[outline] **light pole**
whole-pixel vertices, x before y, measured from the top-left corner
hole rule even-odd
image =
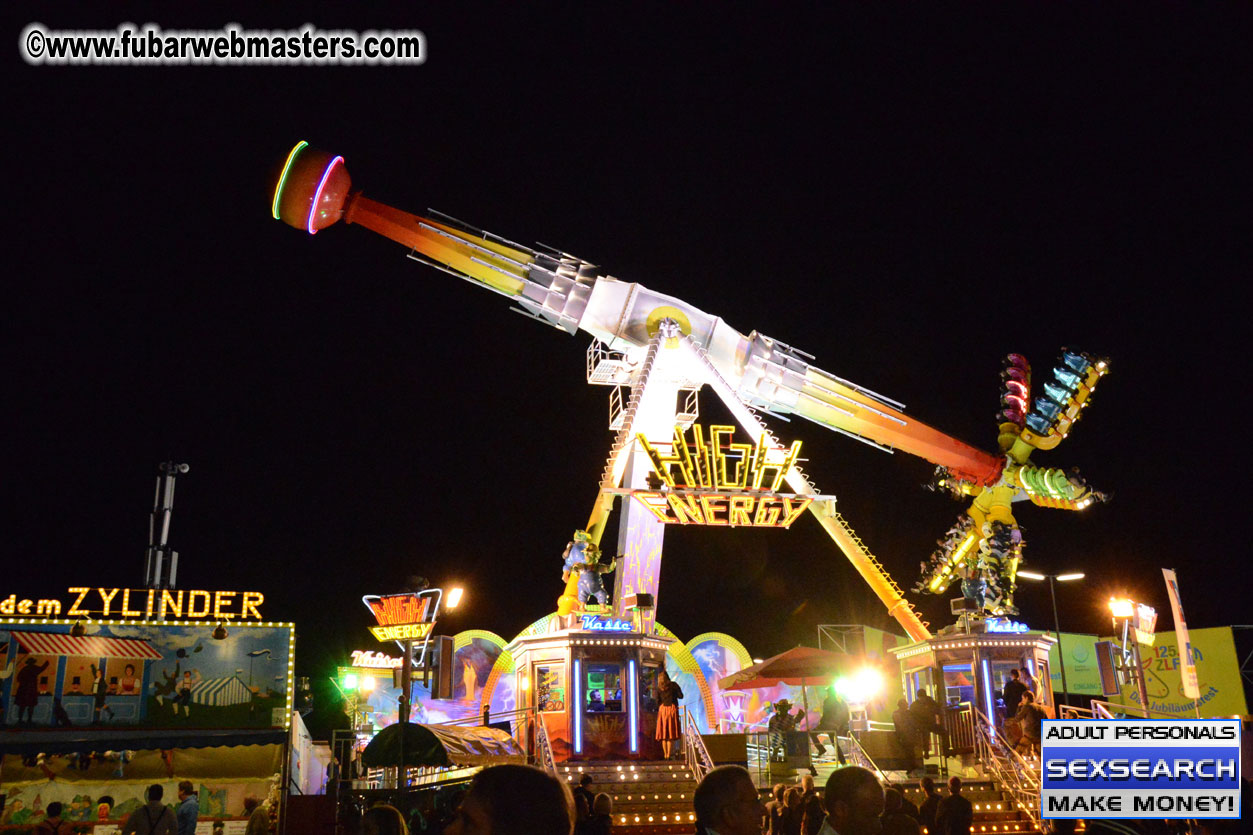
[[[1131,656],[1132,673],[1135,679],[1141,708],[1145,711],[1145,716],[1149,717],[1149,707],[1147,689],[1139,646],[1139,635],[1131,636],[1131,624],[1135,618],[1137,606],[1135,602],[1128,598],[1111,598],[1109,604],[1115,629],[1121,628],[1122,652],[1124,667],[1127,666],[1127,657]],[[1131,650],[1127,649],[1130,644]]]
[[[1055,591],[1055,582],[1065,582],[1083,579],[1085,574],[1081,572],[1075,572],[1063,574],[1043,574],[1025,571],[1018,571],[1016,576],[1034,580],[1048,580],[1055,624],[1055,636],[1057,640],[1063,699],[1068,703],[1068,688],[1065,669],[1064,653],[1062,647],[1058,614]]]

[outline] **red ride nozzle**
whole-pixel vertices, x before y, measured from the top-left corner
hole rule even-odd
[[[351,179],[346,169],[343,158],[311,147],[307,142],[300,141],[290,152],[276,182],[272,204],[272,216],[296,228],[304,230],[312,234],[340,220],[351,186]]]

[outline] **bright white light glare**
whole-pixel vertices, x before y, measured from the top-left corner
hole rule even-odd
[[[350,690],[357,688],[358,682],[358,678],[355,674],[349,673],[343,677],[343,683],[344,687]]]
[[[447,609],[455,609],[459,604],[462,598],[464,590],[460,587],[456,587],[449,590],[446,600],[445,605]]]
[[[1083,579],[1086,575],[1081,572],[1077,573],[1072,573],[1059,575],[1055,578],[1059,581],[1066,581]]]
[[[864,704],[870,701],[883,690],[883,682],[882,673],[872,667],[866,667],[857,671],[850,676],[839,676],[833,682],[833,688],[850,704]]]
[[[1135,606],[1134,602],[1128,598],[1111,598],[1109,602],[1109,607],[1115,618],[1128,618],[1133,617]]]
[[[361,680],[361,685],[360,687],[361,691],[368,693],[373,691],[375,687],[375,678],[372,676],[363,676]]]
[[[1020,570],[1019,570],[1015,576],[1035,580],[1042,580],[1046,579],[1046,576],[1038,573]]]
[[[753,658],[752,661],[753,664],[759,664],[763,662],[763,659],[757,658]]]

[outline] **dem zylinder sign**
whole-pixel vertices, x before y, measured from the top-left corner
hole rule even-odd
[[[68,606],[60,599],[24,599],[12,594],[0,601],[0,615],[58,618],[128,618],[163,619],[263,620],[258,607],[264,602],[264,594],[253,591],[225,591],[70,587],[67,591]]]

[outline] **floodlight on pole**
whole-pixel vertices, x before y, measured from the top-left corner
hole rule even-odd
[[[1149,710],[1147,688],[1139,646],[1139,641],[1130,639],[1131,624],[1136,615],[1137,605],[1132,599],[1125,597],[1111,597],[1108,604],[1112,614],[1115,628],[1121,628],[1122,648],[1122,655],[1125,665],[1128,654],[1128,644],[1131,648],[1130,653],[1132,659],[1133,669],[1141,706],[1144,710],[1147,718]]]
[[[462,598],[464,591],[462,587],[455,587],[449,590],[444,604],[446,609],[451,610],[455,609],[459,604]]]
[[[1109,602],[1109,607],[1113,616],[1117,620],[1128,619],[1134,617],[1135,606],[1134,602],[1128,598],[1111,598]]]

